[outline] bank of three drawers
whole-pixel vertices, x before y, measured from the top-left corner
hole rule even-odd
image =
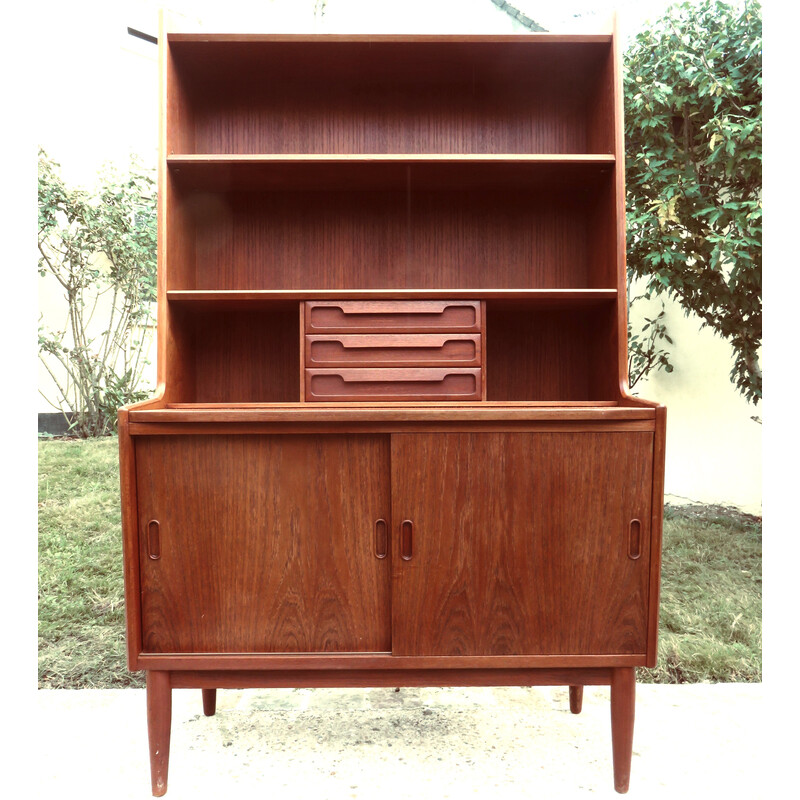
[[[477,401],[485,399],[485,310],[481,301],[414,300],[355,301],[306,301],[303,310],[303,338],[304,400],[312,402],[356,402]]]

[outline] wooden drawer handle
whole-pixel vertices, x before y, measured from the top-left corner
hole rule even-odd
[[[155,560],[160,559],[161,555],[160,528],[160,523],[156,520],[151,520],[147,526],[148,554],[150,559]]]
[[[378,559],[385,559],[388,553],[388,527],[386,521],[382,518],[375,521],[375,554]]]
[[[413,551],[413,523],[409,520],[404,520],[401,524],[401,540],[400,544],[401,558],[406,561],[410,561],[412,559]]]
[[[633,560],[638,559],[641,555],[641,523],[639,519],[633,519],[630,523],[629,530],[628,553],[628,557]]]

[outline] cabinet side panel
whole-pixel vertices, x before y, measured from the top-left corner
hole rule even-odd
[[[124,408],[118,414],[118,428],[123,555],[125,598],[126,636],[128,669],[137,670],[137,658],[141,650],[141,620],[139,566],[139,547],[135,450],[128,426],[128,412]]]
[[[143,643],[145,652],[224,653],[265,652],[368,652],[389,650],[390,564],[375,557],[375,520],[388,518],[388,439],[384,436],[217,435],[199,436],[141,437],[137,441],[140,529],[157,521],[160,557],[154,559],[146,541],[141,544]]]
[[[393,435],[392,456],[394,519],[412,521],[413,556],[404,562],[395,546],[393,602],[394,655],[644,654],[647,642],[650,498],[653,433],[566,433]],[[638,558],[629,557],[631,522],[638,519]]]
[[[654,443],[652,504],[649,606],[648,646],[647,651],[647,667],[656,667],[657,658],[660,598],[663,523],[666,428],[666,408],[662,406],[656,409],[656,426]]]

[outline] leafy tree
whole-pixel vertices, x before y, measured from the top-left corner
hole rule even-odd
[[[757,405],[762,393],[760,358],[762,314],[761,290],[762,38],[761,5],[753,0],[733,4],[715,0],[673,5],[656,24],[638,34],[625,55],[624,82],[628,208],[628,277],[646,277],[646,295],[667,293],[679,301],[687,315],[693,311],[703,323],[732,344],[734,357],[731,379],[746,398]]]
[[[38,219],[39,275],[53,277],[61,286],[66,302],[66,321],[62,330],[53,330],[42,324],[39,330],[39,356],[54,382],[57,398],[46,398],[58,409],[72,414],[72,430],[82,437],[103,435],[113,431],[119,406],[148,396],[138,388],[146,362],[145,358],[152,304],[156,296],[156,240],[157,222],[155,180],[134,158],[126,173],[107,167],[100,173],[99,188],[95,193],[69,189],[60,178],[57,165],[40,148],[38,187],[39,214]]]

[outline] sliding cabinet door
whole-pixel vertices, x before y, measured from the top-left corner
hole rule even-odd
[[[638,654],[646,650],[653,434],[649,432],[560,432],[403,434],[392,436],[393,536],[393,653],[400,655]]]
[[[389,520],[389,441],[386,435],[161,435],[136,438],[142,601],[143,643],[145,652],[209,653],[386,651],[390,649],[390,559],[376,557],[376,520]]]

